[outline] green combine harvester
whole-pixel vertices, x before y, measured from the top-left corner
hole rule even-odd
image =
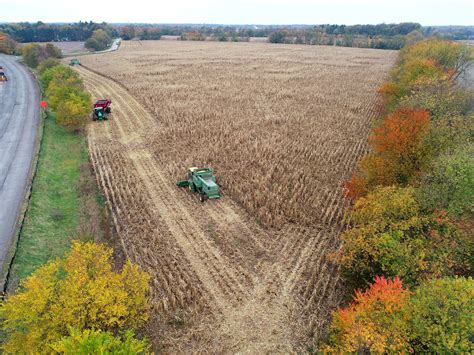
[[[193,167],[189,168],[187,180],[181,180],[177,182],[177,186],[182,187],[189,187],[190,192],[195,192],[199,193],[201,202],[203,202],[208,199],[215,199],[220,198],[219,188],[217,184],[216,185],[216,180],[212,169],[207,167],[203,168]]]
[[[80,61],[76,58],[72,58],[74,59],[71,59],[69,65],[72,66],[77,65],[81,65]]]

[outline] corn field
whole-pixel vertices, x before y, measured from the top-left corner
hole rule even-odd
[[[156,346],[169,351],[254,352],[297,351],[323,336],[330,313],[340,302],[343,286],[336,266],[329,256],[339,248],[338,235],[344,227],[343,218],[347,203],[343,198],[342,184],[350,175],[357,161],[367,150],[367,137],[372,121],[379,111],[376,90],[395,60],[395,52],[348,48],[237,43],[143,41],[125,42],[118,52],[81,58],[84,67],[78,69],[94,99],[110,95],[113,101],[113,112],[109,121],[91,123],[88,127],[89,149],[98,182],[105,195],[111,216],[127,256],[152,274],[153,316],[149,330]],[[196,196],[175,187],[175,181],[184,177],[187,167],[205,165],[214,168],[224,198],[201,204]]]

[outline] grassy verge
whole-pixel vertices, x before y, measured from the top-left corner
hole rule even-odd
[[[45,122],[42,145],[39,156],[36,178],[33,182],[30,202],[27,210],[16,253],[12,266],[9,282],[9,290],[15,288],[18,284],[19,280],[29,275],[37,268],[50,260],[63,255],[70,246],[71,239],[76,237],[99,239],[102,233],[103,207],[89,163],[85,135],[69,133],[55,122],[54,116],[50,114],[49,118]]]

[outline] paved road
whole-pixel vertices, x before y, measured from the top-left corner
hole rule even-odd
[[[39,93],[35,80],[25,67],[19,64],[14,57],[0,54],[0,66],[4,67],[9,82],[0,82],[0,267],[4,271],[7,254],[12,243],[18,217],[24,200],[28,185],[30,170],[34,156],[39,122]],[[3,272],[0,276],[0,286],[3,282]]]
[[[121,43],[121,38],[116,38],[112,43],[111,47],[107,49],[102,51],[90,52],[89,51],[85,52],[67,53],[63,53],[63,56],[67,58],[68,57],[74,57],[86,55],[97,54],[105,53],[114,51],[118,50],[119,47]]]

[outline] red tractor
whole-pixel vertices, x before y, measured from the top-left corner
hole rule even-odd
[[[108,118],[108,114],[111,113],[111,106],[110,106],[112,102],[109,98],[105,99],[100,99],[95,102],[92,114],[92,119],[93,121],[100,120],[107,120]]]

